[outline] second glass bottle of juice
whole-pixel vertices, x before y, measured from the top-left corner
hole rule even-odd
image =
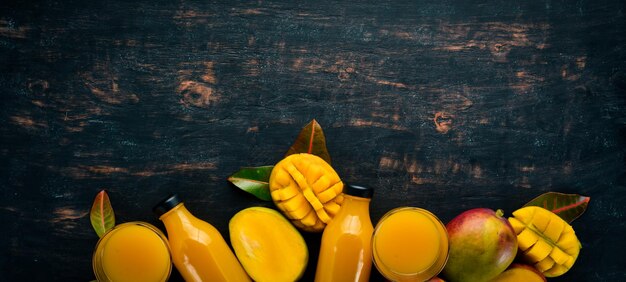
[[[166,227],[173,262],[185,281],[250,281],[248,276],[218,230],[210,224],[195,217],[187,210],[177,195],[172,195],[154,206],[154,211]]]
[[[315,278],[315,282],[346,281],[369,281],[372,259],[371,239],[373,231],[373,227],[369,214],[369,206],[374,189],[356,185],[347,185],[344,194],[345,199],[339,212],[326,227],[323,232],[318,263]]]

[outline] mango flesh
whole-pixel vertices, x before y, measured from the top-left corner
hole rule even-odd
[[[515,211],[509,221],[517,234],[519,250],[525,262],[530,263],[547,277],[554,277],[562,275],[570,269],[578,257],[581,247],[581,245],[572,227],[557,215],[546,209],[534,206],[528,206]]]
[[[239,212],[229,221],[229,228],[231,243],[237,257],[248,274],[254,280],[260,282],[266,281],[270,282],[295,281],[299,279],[303,273],[308,262],[308,249],[302,236],[284,216],[272,209],[261,207],[250,207]]]
[[[288,156],[275,165],[270,176],[269,185],[271,196],[276,205],[293,223],[297,227],[305,231],[314,232],[321,232],[339,210],[343,201],[343,183],[335,171],[326,161],[315,155],[303,153]]]
[[[457,282],[469,281],[473,282],[484,281],[489,281],[501,273],[511,264],[515,257],[518,249],[516,235],[513,229],[507,220],[503,218],[501,209],[497,213],[490,209],[482,208],[467,210],[456,217],[446,225],[449,237],[449,256],[448,261],[442,273],[446,281]]]
[[[490,282],[545,282],[547,281],[544,275],[534,268],[534,267],[522,264],[513,264],[506,270]]]

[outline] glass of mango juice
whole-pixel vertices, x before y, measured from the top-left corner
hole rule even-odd
[[[146,222],[135,221],[121,224],[114,227],[102,236],[96,245],[92,260],[93,271],[98,281],[133,282],[161,282],[169,279],[172,267],[170,249],[165,235],[156,227]]]
[[[426,281],[436,276],[444,267],[448,258],[448,235],[444,224],[433,214],[426,210],[413,207],[400,207],[387,212],[379,221],[375,228],[372,241],[373,248],[372,253],[374,264],[381,274],[391,281]]]

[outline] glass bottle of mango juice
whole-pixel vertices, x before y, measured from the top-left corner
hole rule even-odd
[[[250,279],[218,230],[210,224],[195,217],[188,211],[177,195],[172,195],[162,201],[154,207],[154,211],[166,227],[173,261],[176,267],[186,281],[250,281]]]
[[[373,192],[373,189],[355,185],[347,185],[344,194],[345,199],[339,212],[325,228],[323,233],[315,278],[315,282],[346,281],[369,281],[372,259],[371,241],[373,230],[373,226],[369,214],[369,206]]]

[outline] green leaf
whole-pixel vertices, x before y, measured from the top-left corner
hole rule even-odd
[[[272,201],[272,200],[269,188],[269,180],[271,172],[274,166],[262,166],[260,167],[244,167],[227,179],[229,181],[239,188],[251,194],[264,201]]]
[[[590,200],[590,197],[578,195],[579,194],[567,194],[555,192],[547,192],[535,198],[526,204],[525,206],[538,206],[549,210],[558,215],[567,222],[570,223],[584,213]]]
[[[323,159],[328,163],[331,164],[331,159],[326,146],[326,142],[324,134],[321,127],[317,121],[314,119],[303,128],[293,144],[287,152],[285,156],[293,154],[302,153],[307,153],[315,155]]]
[[[96,233],[101,237],[109,230],[115,226],[115,217],[108,195],[104,189],[97,194],[95,198],[91,209],[90,216],[91,223]]]

